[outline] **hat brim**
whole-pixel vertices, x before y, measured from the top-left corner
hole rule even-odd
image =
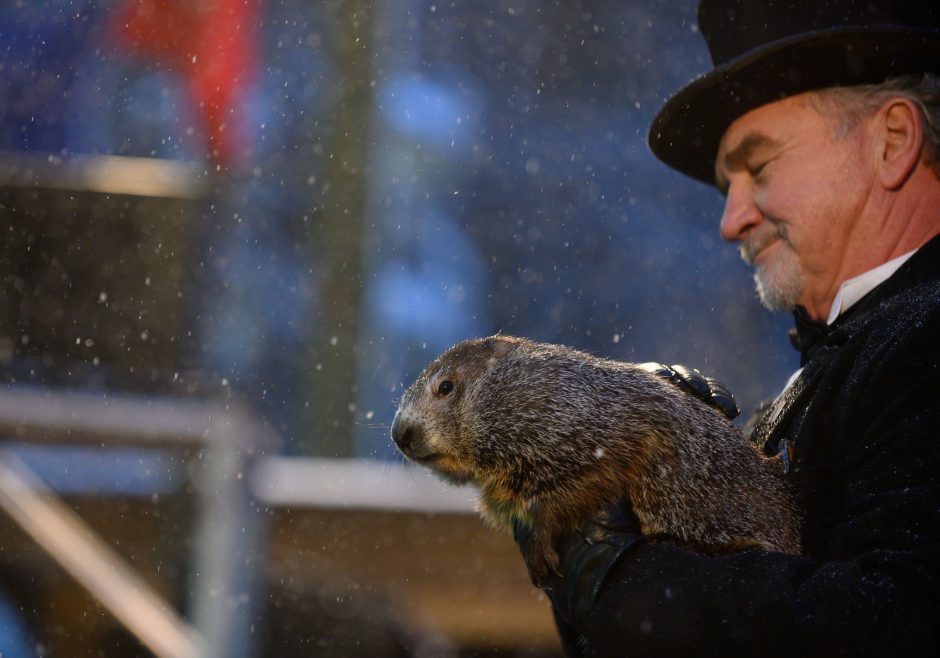
[[[649,148],[665,164],[709,185],[715,185],[715,158],[721,137],[734,120],[761,105],[803,92],[830,87],[877,83],[894,76],[940,71],[940,31],[887,27],[881,28],[844,28],[807,33],[770,43],[732,60],[693,80],[669,98],[653,119],[648,135]]]

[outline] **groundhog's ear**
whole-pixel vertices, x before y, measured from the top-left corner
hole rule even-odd
[[[492,358],[498,360],[506,356],[518,345],[518,341],[508,336],[497,335],[489,337],[486,341],[487,345],[492,352]]]

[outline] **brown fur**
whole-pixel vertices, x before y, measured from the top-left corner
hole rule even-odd
[[[505,336],[459,342],[428,366],[402,398],[391,432],[404,455],[425,465],[452,482],[473,484],[480,488],[482,517],[497,527],[511,529],[515,522],[531,526],[535,536],[527,561],[535,577],[558,565],[553,543],[561,535],[572,532],[627,493],[644,535],[670,537],[709,553],[753,547],[798,554],[799,535],[795,512],[783,485],[778,461],[762,457],[730,421],[691,395],[633,364],[601,359],[572,349]],[[454,389],[445,395],[439,388],[446,379]]]

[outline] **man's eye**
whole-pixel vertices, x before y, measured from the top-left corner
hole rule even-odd
[[[454,388],[453,382],[449,380],[443,380],[438,387],[438,395],[445,396],[452,392]]]
[[[748,171],[749,175],[753,178],[759,177],[764,170],[768,162],[764,162],[757,165],[748,165]]]

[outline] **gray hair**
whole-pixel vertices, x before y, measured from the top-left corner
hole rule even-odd
[[[884,83],[846,87],[833,87],[821,90],[810,95],[810,102],[818,111],[830,113],[835,109],[842,119],[841,132],[846,133],[864,117],[876,111],[888,98],[901,97],[911,101],[918,107],[924,136],[923,152],[926,163],[940,179],[940,76],[927,73],[920,76],[905,76],[887,79]]]

